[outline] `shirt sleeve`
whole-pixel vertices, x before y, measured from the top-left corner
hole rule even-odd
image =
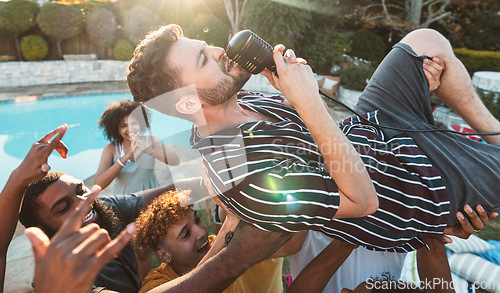
[[[118,217],[126,224],[133,222],[138,216],[144,204],[144,194],[141,190],[141,192],[135,193],[128,195],[110,195],[99,197],[100,200],[112,206]]]
[[[295,232],[313,229],[319,229],[333,217],[338,209],[339,201],[339,193],[336,185],[326,170],[297,162],[290,165],[274,168],[252,176],[239,186],[243,187],[231,197],[228,202],[229,208],[243,220],[261,229],[276,232]]]

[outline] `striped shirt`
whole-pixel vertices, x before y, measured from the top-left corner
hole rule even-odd
[[[306,126],[294,109],[281,104],[283,98],[279,96],[271,97],[249,94],[239,96],[238,102],[241,106],[272,117],[279,122],[258,121],[242,124],[237,127],[224,130],[203,138],[199,137],[194,127],[191,139],[192,146],[200,151],[214,190],[222,202],[241,219],[263,230],[278,232],[295,232],[307,230],[320,231],[331,237],[339,239],[374,250],[405,252],[415,250],[425,245],[420,234],[436,238],[442,234],[448,222],[450,206],[444,182],[424,154],[409,137],[396,137],[385,141],[383,133],[354,116],[343,121],[339,126],[358,152],[375,187],[379,201],[379,209],[373,214],[362,218],[332,219],[339,207],[339,191],[324,164],[323,159]],[[377,112],[364,114],[371,122],[377,122]]]

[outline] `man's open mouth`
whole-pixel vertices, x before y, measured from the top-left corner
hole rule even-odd
[[[84,219],[82,223],[82,227],[83,226],[87,225],[96,221],[97,217],[97,213],[92,209],[91,209]]]
[[[228,58],[226,62],[226,72],[229,73],[231,69],[233,69],[236,64],[235,62]]]
[[[210,247],[210,245],[208,239],[200,246],[200,248],[196,251],[199,253],[205,253],[209,251]]]

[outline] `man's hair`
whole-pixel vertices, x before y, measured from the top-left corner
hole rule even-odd
[[[27,188],[24,194],[24,198],[21,209],[19,215],[19,220],[26,228],[31,227],[38,227],[42,229],[47,235],[55,233],[51,228],[45,225],[43,220],[39,218],[38,211],[40,208],[40,204],[38,200],[39,196],[52,184],[56,182],[62,175],[66,175],[66,173],[58,171],[53,172],[48,172],[41,180],[31,183]]]
[[[109,141],[119,143],[123,142],[123,138],[120,134],[120,125],[122,121],[125,117],[130,115],[136,108],[140,106],[140,102],[133,102],[129,100],[123,100],[120,102],[113,102],[108,105],[105,109],[101,116],[100,120],[98,122],[99,127],[103,130],[105,135]],[[140,114],[141,117],[136,117],[137,120],[140,126],[140,130],[143,131],[146,129],[146,120],[149,121],[150,119],[150,112],[144,108],[146,112],[146,117],[144,117],[142,111],[134,112]]]
[[[140,43],[135,50],[127,71],[127,81],[131,92],[135,101],[145,102],[164,93],[172,91],[183,86],[180,79],[178,70],[169,65],[166,61],[167,56],[173,43],[177,42],[183,34],[181,27],[174,24],[170,24],[162,27],[148,34]]]
[[[178,223],[178,221],[187,215],[192,208],[192,205],[185,205],[183,203],[189,200],[190,191],[186,190],[180,191],[176,190],[172,190],[164,193],[158,197],[148,206],[143,210],[136,220],[137,229],[133,239],[134,246],[137,248],[143,248],[148,247],[153,250],[157,250],[159,242],[165,237],[171,225]]]

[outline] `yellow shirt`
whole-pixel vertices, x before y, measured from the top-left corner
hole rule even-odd
[[[282,275],[282,268],[283,258],[275,258],[259,263],[251,267],[222,293],[252,293],[256,292],[263,293],[279,293],[283,292]],[[167,282],[179,277],[167,263],[163,263],[158,267],[151,270],[145,278],[139,293],[145,293],[150,290]],[[215,235],[209,235],[209,243],[212,245],[216,237]]]

